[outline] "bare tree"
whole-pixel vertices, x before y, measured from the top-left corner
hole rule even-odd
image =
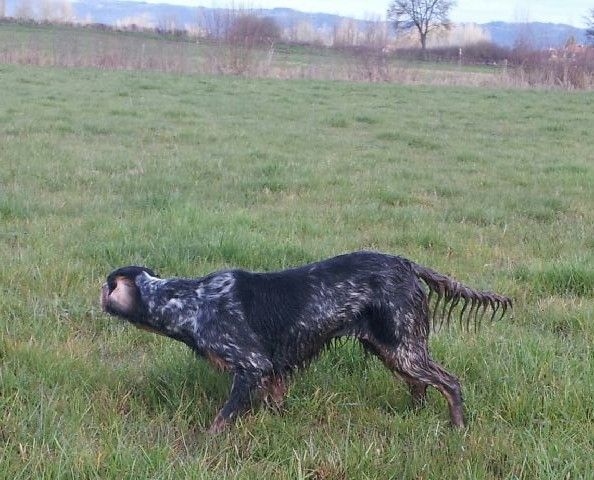
[[[382,21],[380,17],[369,16],[366,20],[365,28],[363,34],[363,44],[369,48],[384,49],[388,43],[388,25],[386,22]]]
[[[333,46],[338,47],[344,47],[353,46],[357,45],[358,35],[358,31],[357,26],[355,20],[346,18],[342,20],[338,24],[334,26],[333,33]]]
[[[76,20],[74,10],[69,0],[19,0],[15,5],[15,11],[14,15],[16,18],[30,20],[48,22],[72,22]]]
[[[455,5],[455,0],[396,0],[391,3],[387,13],[388,18],[392,23],[396,31],[403,29],[417,29],[422,49],[425,50],[427,42],[427,34],[433,30],[441,28],[449,29],[451,25],[448,15],[450,10]]]
[[[290,43],[313,43],[316,36],[316,32],[311,22],[312,21],[305,21],[295,21],[290,24],[284,31],[283,37]]]
[[[589,42],[593,44],[594,44],[594,9],[593,7],[590,11],[589,15],[585,17],[588,27],[586,31],[586,36]]]
[[[5,15],[5,0],[0,0],[0,18],[3,18]]]
[[[38,16],[40,20],[50,22],[71,22],[75,20],[75,16],[73,8],[69,0],[41,0],[37,2],[38,10]]]
[[[35,18],[35,14],[31,0],[20,0],[16,6],[14,16],[19,19],[24,20],[32,20]]]

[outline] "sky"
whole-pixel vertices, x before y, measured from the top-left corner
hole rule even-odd
[[[494,0],[490,1],[478,0],[458,0],[451,12],[450,18],[455,22],[461,23],[468,22],[484,23],[492,21],[522,22],[529,21],[563,23],[581,27],[585,24],[583,18],[594,6],[594,0]],[[257,8],[287,7],[307,12],[323,12],[365,19],[384,15],[390,0],[363,0],[357,1],[323,0],[195,0],[142,0],[151,3],[168,3],[192,6],[219,7],[226,7],[233,4],[240,7]]]

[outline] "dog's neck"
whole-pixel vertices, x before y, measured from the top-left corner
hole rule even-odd
[[[198,279],[162,279],[151,276],[145,273],[137,277],[136,282],[140,292],[141,299],[146,309],[146,317],[139,327],[154,331],[187,343],[186,339],[201,337],[196,335],[205,323],[216,316],[218,312],[218,303],[225,297],[230,297],[232,288],[235,281],[232,272],[221,272]],[[176,292],[174,296],[170,296],[172,291]]]

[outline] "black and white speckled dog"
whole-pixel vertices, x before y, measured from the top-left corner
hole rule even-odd
[[[230,396],[210,427],[210,432],[219,432],[239,413],[248,407],[255,392],[262,391],[266,399],[280,405],[286,392],[286,380],[290,373],[312,359],[334,338],[347,336],[356,337],[366,350],[378,356],[388,368],[406,381],[416,405],[424,403],[426,387],[430,385],[438,389],[448,401],[452,425],[460,427],[464,426],[460,382],[430,358],[427,346],[430,324],[449,322],[454,307],[462,301],[461,322],[479,324],[488,307],[492,312],[491,321],[501,307],[501,317],[511,305],[510,298],[492,293],[473,290],[448,277],[401,257],[371,252],[356,252],[297,268],[271,273],[254,273],[241,270],[220,271],[197,279],[160,279],[149,269],[136,266],[123,267],[111,273],[102,289],[101,304],[105,312],[127,319],[134,325],[181,341],[219,367],[232,372],[234,376]],[[430,320],[429,302],[433,293],[438,294]],[[423,280],[429,289],[429,297],[419,280]]]

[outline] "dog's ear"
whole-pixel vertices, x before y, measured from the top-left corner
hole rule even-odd
[[[131,266],[118,269],[108,275],[107,282],[102,286],[101,301],[102,308],[105,312],[131,320],[139,319],[145,313],[145,307],[142,301],[139,288],[136,283],[136,278],[145,273],[153,277],[155,276],[152,270],[143,267]]]

